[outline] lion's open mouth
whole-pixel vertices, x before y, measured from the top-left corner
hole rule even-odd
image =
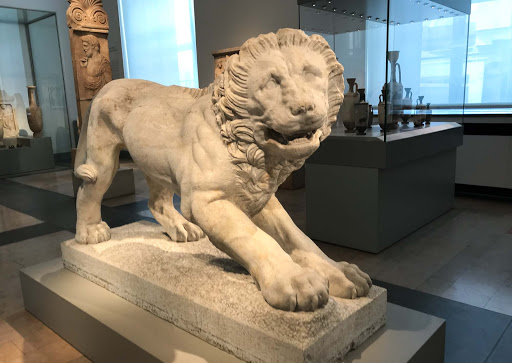
[[[313,130],[297,132],[291,135],[287,135],[276,131],[261,123],[255,125],[254,134],[254,138],[256,142],[262,149],[271,154],[280,156],[288,160],[295,160],[308,157],[319,147],[320,139],[323,134],[323,132],[321,128]]]
[[[310,142],[313,136],[317,130],[311,131],[306,132],[296,133],[292,135],[286,135],[269,128],[267,134],[269,139],[273,139],[283,145],[298,144],[303,143]]]

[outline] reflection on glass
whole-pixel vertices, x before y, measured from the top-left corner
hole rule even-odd
[[[351,1],[347,0],[337,0],[330,5],[325,1],[317,1],[317,6],[313,7],[311,2],[305,0],[300,7],[300,27],[309,34],[315,33],[324,36],[344,67],[345,81],[356,79],[360,89],[364,89],[365,101],[355,102],[347,83],[345,87],[345,100],[338,115],[338,125],[343,124],[345,133],[351,133],[357,116],[356,109],[372,110],[386,140],[386,135],[391,132],[402,132],[430,126],[433,115],[464,115],[465,101],[470,94],[466,86],[466,59],[468,43],[470,0],[431,1],[390,0],[386,1],[372,0]],[[334,6],[344,10],[334,12]],[[450,121],[462,121],[462,116]]]

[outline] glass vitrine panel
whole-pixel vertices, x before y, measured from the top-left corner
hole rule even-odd
[[[345,99],[338,118],[338,127],[344,127],[346,133],[356,132],[357,125],[362,126],[365,106],[359,103],[367,103],[368,123],[374,125],[364,133],[372,135],[382,134],[385,141],[388,134],[435,126],[437,122],[453,121],[462,122],[466,95],[466,70],[470,5],[470,0],[438,0],[434,1],[400,0],[364,0],[360,1],[340,0],[323,0],[319,1],[300,1],[300,27],[309,34],[315,33],[324,36],[344,67],[345,87]]]

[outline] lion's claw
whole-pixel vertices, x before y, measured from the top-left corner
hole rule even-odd
[[[354,284],[357,291],[357,296],[359,297],[363,296],[367,296],[372,285],[372,281],[368,274],[361,271],[358,266],[354,264],[350,264],[346,262],[339,262],[338,264],[340,269],[349,280]]]
[[[95,244],[110,240],[111,235],[109,226],[103,221],[97,224],[94,224],[77,227],[77,231],[75,236],[75,240],[79,243],[84,244]]]

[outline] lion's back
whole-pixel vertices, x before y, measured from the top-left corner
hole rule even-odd
[[[141,121],[147,120],[149,118],[165,119],[171,114],[176,122],[182,118],[179,115],[185,114],[199,98],[208,93],[208,89],[196,89],[177,86],[165,86],[151,81],[135,79],[121,79],[112,81],[105,85],[94,99],[91,112],[94,112],[107,115],[111,123],[122,129],[125,122],[128,118],[135,118]]]

